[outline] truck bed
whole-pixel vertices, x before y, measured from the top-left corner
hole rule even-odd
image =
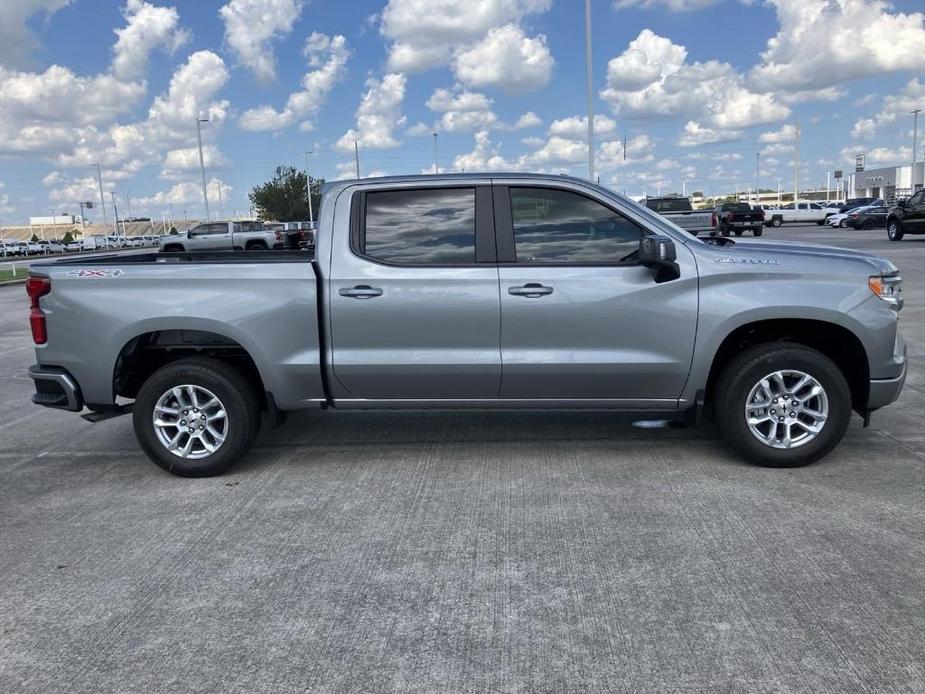
[[[178,349],[212,338],[242,347],[253,361],[267,391],[272,392],[280,409],[300,409],[324,401],[319,326],[318,281],[311,254],[303,251],[211,251],[205,252],[116,254],[32,264],[31,274],[51,278],[51,291],[41,300],[47,319],[48,343],[37,347],[37,363],[66,368],[81,386],[84,403],[111,406],[115,396],[114,373],[119,362],[137,345],[168,331],[176,336]]]

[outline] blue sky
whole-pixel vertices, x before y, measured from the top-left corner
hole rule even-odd
[[[131,200],[132,214],[203,216],[194,118],[207,112],[213,121],[203,126],[210,196],[215,209],[220,185],[225,214],[247,209],[247,193],[282,163],[302,167],[308,149],[313,175],[334,178],[353,174],[353,140],[359,141],[362,175],[416,173],[433,169],[433,132],[436,128],[441,170],[528,170],[587,174],[586,113],[583,3],[578,0],[351,0],[277,0],[179,1],[24,0],[0,6],[0,216],[6,225],[51,212],[76,212],[79,199],[98,200],[93,164],[102,162],[104,191],[116,191],[123,213]],[[755,152],[762,152],[761,186],[793,185],[793,122],[801,127],[801,186],[824,185],[827,171],[852,166],[855,153],[867,152],[868,165],[906,163],[911,157],[911,108],[925,103],[925,21],[921,1],[827,0],[593,0],[594,109],[600,118],[595,147],[601,181],[632,194],[686,190],[725,191],[755,183]]]

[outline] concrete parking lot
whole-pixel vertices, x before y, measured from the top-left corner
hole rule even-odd
[[[910,347],[910,373],[902,401],[876,414],[867,430],[856,417],[847,438],[834,454],[814,466],[790,470],[761,469],[741,463],[708,429],[640,429],[608,413],[384,413],[315,412],[296,415],[278,432],[264,431],[247,462],[222,478],[193,480],[171,477],[143,458],[126,417],[97,424],[30,405],[31,382],[24,373],[33,360],[23,286],[0,287],[0,692],[278,692],[493,691],[923,692],[925,679],[925,236],[890,245],[883,231],[831,230],[815,226],[768,229],[765,238],[842,244],[887,255],[905,274],[904,330]]]

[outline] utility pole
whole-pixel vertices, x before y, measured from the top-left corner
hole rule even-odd
[[[114,191],[111,191],[113,210],[114,210],[115,228],[115,234],[113,235],[118,235],[119,231],[119,221],[117,209],[116,199],[116,195]],[[124,228],[122,234],[124,237]]]
[[[914,117],[912,153],[912,165],[910,175],[910,195],[915,194],[915,173],[916,157],[917,135],[917,121],[918,115],[923,109],[917,108],[910,112]],[[925,185],[925,179],[923,179],[923,185]]]
[[[309,155],[314,153],[314,151],[305,151],[305,168],[307,192],[309,212],[309,218],[310,226],[313,230],[314,228],[313,205],[311,191],[311,177],[309,173]]]
[[[434,157],[434,173],[436,176],[439,172],[438,161],[438,147],[437,143],[438,139],[438,134],[435,130],[433,133]]]
[[[210,122],[208,118],[203,119],[200,114],[197,118],[197,129],[199,156],[201,171],[203,197],[205,209],[206,222],[210,221],[209,207],[208,203],[206,181],[202,143],[201,130],[201,124],[204,122]]]
[[[594,171],[594,136],[593,113],[593,89],[592,66],[592,46],[591,41],[592,37],[591,22],[591,0],[585,0],[585,27],[586,49],[587,104],[588,124],[588,134],[589,180],[593,182],[595,178]]]
[[[830,173],[828,170],[826,173],[827,178],[826,179],[826,202],[829,202],[830,196]]]
[[[755,186],[756,196],[755,205],[760,204],[760,190],[759,186],[760,166],[760,152],[756,152],[756,165]]]
[[[102,211],[104,223],[104,227],[108,226],[108,221],[105,206],[101,174],[101,168],[100,163],[97,163],[96,166],[98,174],[98,179],[100,199],[100,203]]]
[[[796,205],[799,195],[799,171],[800,149],[800,128],[799,121],[795,121],[795,158],[794,181],[794,209],[796,209]]]
[[[355,147],[355,158],[356,174],[356,178],[359,179],[360,177],[360,169],[358,149],[358,141],[356,140],[354,141]]]
[[[220,215],[220,219],[224,219],[223,203],[222,196],[222,186],[221,181],[216,181],[218,190],[219,207]]]

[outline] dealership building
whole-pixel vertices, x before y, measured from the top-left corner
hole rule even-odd
[[[848,173],[847,190],[850,197],[869,197],[882,198],[889,203],[897,198],[905,198],[911,195],[913,188],[910,173],[912,169],[911,163],[903,165],[864,170]],[[915,167],[914,190],[922,189],[925,178],[925,162],[916,162]]]

